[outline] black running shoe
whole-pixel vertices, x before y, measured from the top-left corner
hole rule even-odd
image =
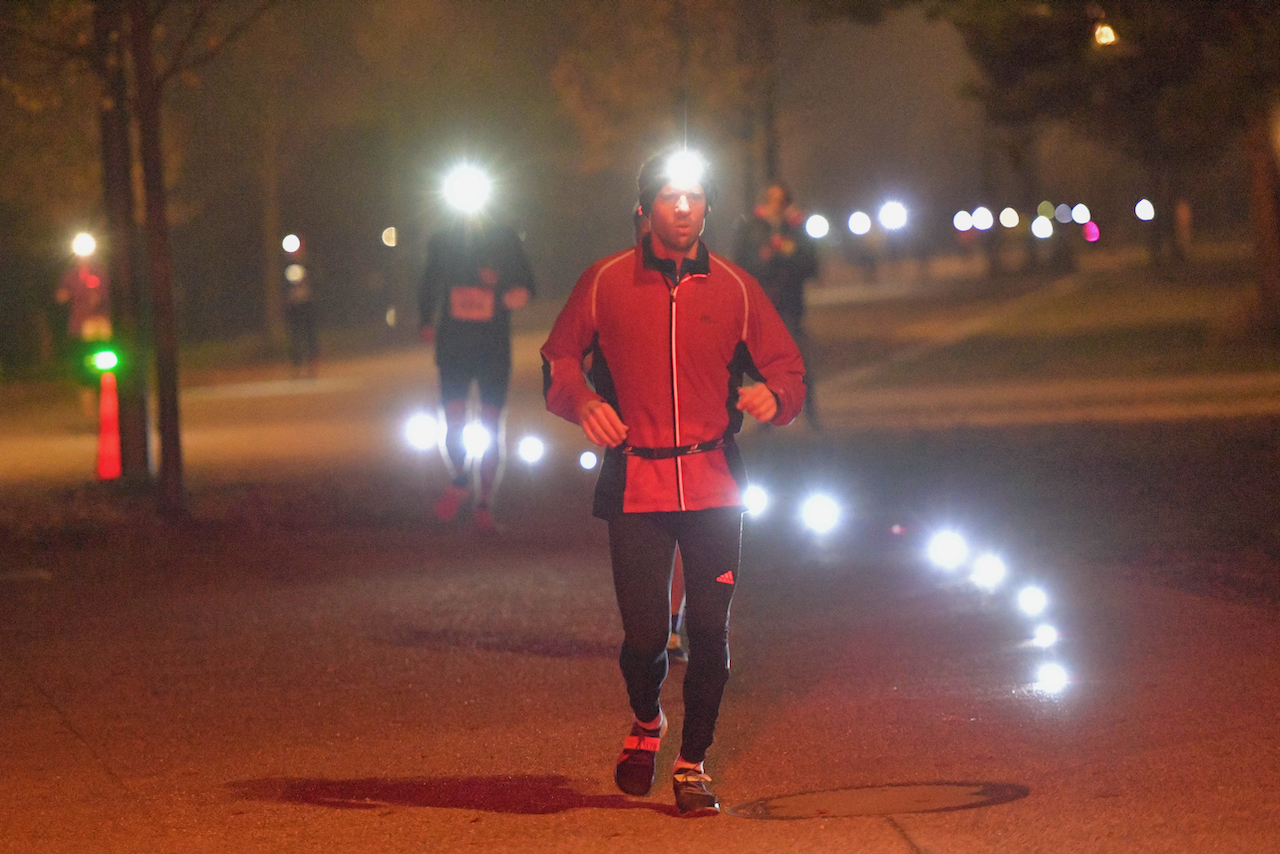
[[[673,779],[673,786],[676,803],[681,817],[713,816],[719,814],[720,810],[717,798],[706,786],[712,781],[709,776],[693,768],[676,769]]]
[[[634,722],[631,732],[624,742],[624,748],[618,759],[615,771],[615,781],[619,789],[628,795],[643,796],[649,794],[654,780],[656,755],[660,747],[660,740],[667,728],[667,721],[664,715],[660,715],[661,719],[660,726],[655,729],[644,728],[639,721]]]

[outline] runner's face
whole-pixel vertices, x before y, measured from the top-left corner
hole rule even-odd
[[[659,190],[651,206],[649,217],[651,234],[670,252],[684,255],[691,252],[696,245],[705,225],[707,206],[705,194],[701,184],[689,189],[678,189],[668,184]]]

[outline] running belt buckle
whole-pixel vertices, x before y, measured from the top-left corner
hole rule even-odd
[[[637,447],[629,445],[623,445],[622,452],[626,455],[652,460],[667,459],[717,450],[725,446],[724,438],[716,439],[694,444],[682,446],[653,448],[649,447]]]

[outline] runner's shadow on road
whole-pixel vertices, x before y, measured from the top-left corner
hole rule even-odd
[[[537,815],[561,813],[573,809],[644,809],[671,815],[677,815],[674,805],[637,801],[618,794],[602,795],[581,794],[573,789],[569,778],[557,775],[505,776],[336,779],[282,777],[230,782],[226,785],[241,799],[319,806],[340,809],[377,809],[396,806],[448,808],[512,814]]]

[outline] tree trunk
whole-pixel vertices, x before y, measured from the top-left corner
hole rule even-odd
[[[778,65],[777,60],[777,18],[773,0],[764,0],[761,6],[761,70],[764,76],[761,109],[761,122],[763,134],[763,155],[764,177],[766,184],[781,180],[781,144],[777,116]]]
[[[150,481],[147,404],[148,348],[143,344],[139,284],[134,274],[134,206],[132,180],[132,148],[127,107],[128,90],[124,62],[124,9],[122,0],[100,0],[94,6],[95,66],[104,86],[100,118],[103,195],[108,224],[107,257],[112,300],[114,337],[123,357],[118,372],[120,447],[123,480],[134,485]]]
[[[1259,319],[1264,328],[1274,334],[1280,331],[1280,206],[1277,201],[1280,190],[1280,174],[1270,141],[1268,116],[1264,110],[1258,110],[1250,116],[1244,139],[1250,177],[1251,218],[1253,226],[1258,282],[1258,299]]]
[[[162,515],[175,516],[183,514],[186,508],[183,475],[178,397],[178,355],[166,208],[166,196],[161,138],[161,82],[158,77],[152,47],[152,25],[145,0],[127,0],[131,34],[132,56],[137,98],[137,115],[145,200],[145,217],[155,334],[158,418],[160,439],[159,508]]]

